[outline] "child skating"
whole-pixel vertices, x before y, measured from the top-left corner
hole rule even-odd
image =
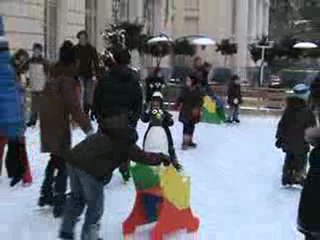
[[[178,163],[173,140],[169,127],[173,126],[174,122],[172,118],[172,115],[163,108],[163,95],[159,92],[155,92],[152,96],[149,109],[142,114],[141,120],[145,123],[150,123],[144,137],[143,145],[143,149],[148,152],[160,152],[164,154],[169,155],[171,159],[173,164],[179,169],[181,168],[180,164]]]
[[[228,97],[229,113],[228,117],[226,121],[228,123],[240,123],[239,116],[240,105],[242,104],[242,98],[240,80],[239,76],[236,75],[232,76],[232,77],[228,87]]]
[[[193,142],[193,138],[195,129],[195,125],[200,121],[201,117],[201,110],[203,103],[203,95],[199,85],[197,77],[194,75],[189,75],[186,80],[186,87],[182,91],[180,97],[178,98],[177,105],[180,112],[179,116],[179,120],[183,125],[183,137],[182,150],[186,150],[190,148],[196,148],[197,144]]]
[[[276,147],[282,149],[285,154],[285,162],[283,167],[282,182],[283,185],[289,185],[298,184],[302,185],[305,177],[305,171],[306,167],[307,155],[310,149],[309,144],[305,141],[304,134],[306,129],[316,125],[315,118],[311,110],[307,105],[307,101],[309,97],[309,88],[304,84],[298,84],[293,89],[292,95],[287,98],[287,106],[279,123],[276,135]]]

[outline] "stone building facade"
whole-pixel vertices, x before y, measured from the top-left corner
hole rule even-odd
[[[100,35],[108,24],[112,23],[114,16],[114,3],[118,4],[120,20],[146,22],[146,29],[151,33],[164,32],[173,38],[177,38],[188,35],[197,34],[204,34],[214,39],[218,42],[224,38],[230,38],[238,43],[239,51],[229,62],[231,66],[240,68],[250,66],[251,62],[247,45],[263,35],[268,35],[269,23],[269,10],[270,4],[269,0],[0,0],[0,15],[4,16],[6,32],[13,50],[21,47],[30,50],[34,42],[43,43],[46,47],[48,57],[56,58],[58,47],[65,38],[76,42],[76,32],[86,28],[91,37],[91,41],[99,50],[103,50],[103,43]],[[200,52],[207,60],[218,66],[223,64],[223,58],[216,53],[214,47],[209,47],[206,51]]]

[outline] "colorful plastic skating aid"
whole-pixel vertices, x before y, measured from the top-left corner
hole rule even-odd
[[[123,233],[126,239],[129,235],[134,234],[137,227],[150,223],[157,222],[150,234],[150,240],[162,240],[164,235],[173,233],[185,229],[189,232],[195,232],[198,230],[200,222],[192,213],[190,205],[190,178],[182,176],[178,173],[174,167],[156,168],[150,167],[145,165],[137,164],[131,170],[137,193],[134,207],[131,213],[127,219],[123,224]]]

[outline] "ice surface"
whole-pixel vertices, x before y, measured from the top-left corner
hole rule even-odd
[[[243,117],[240,126],[233,126],[201,124],[197,126],[195,139],[199,146],[196,150],[184,152],[180,150],[182,126],[177,122],[172,129],[179,159],[183,165],[186,173],[191,176],[192,192],[192,208],[195,214],[199,216],[201,220],[200,230],[197,236],[180,233],[166,238],[169,239],[179,239],[224,240],[299,240],[303,238],[296,230],[296,214],[300,190],[281,189],[280,180],[283,154],[274,148],[274,136],[277,119],[269,117]],[[39,129],[27,130],[28,150],[34,177],[34,183],[30,188],[17,187],[11,190],[8,186],[8,180],[4,177],[0,177],[0,240],[56,240],[60,221],[53,219],[50,209],[40,209],[36,206],[44,169],[48,156],[39,153]],[[135,194],[133,184],[124,185],[117,171],[110,185],[106,187],[105,214],[102,221],[103,228],[102,233],[105,240],[121,240],[121,224],[127,217],[133,205]],[[150,228],[146,227],[140,230],[135,237],[136,240],[147,240]],[[84,137],[80,130],[74,130],[75,143]],[[140,144],[147,125],[139,124]],[[78,225],[77,234],[81,231]]]

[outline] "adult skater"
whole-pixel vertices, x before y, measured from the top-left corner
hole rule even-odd
[[[284,185],[301,184],[302,186],[305,176],[305,171],[306,167],[307,155],[310,149],[309,143],[306,142],[304,136],[305,130],[316,125],[315,117],[307,104],[309,96],[309,88],[304,84],[298,84],[293,89],[293,94],[287,98],[287,106],[278,125],[276,136],[276,147],[281,149],[286,153],[282,176],[282,184]]]
[[[300,199],[298,214],[298,230],[305,235],[305,240],[320,240],[320,210],[319,206],[320,198],[320,141],[320,128],[311,128],[306,131],[306,140],[314,146],[309,156],[309,168],[305,182],[303,188]]]
[[[99,124],[100,128],[103,132],[105,127],[111,128],[107,124],[112,125],[117,123],[106,123],[104,119],[112,119],[113,116],[122,113],[123,117],[122,121],[126,121],[130,127],[130,133],[127,130],[122,133],[119,131],[110,131],[106,134],[110,135],[117,144],[115,144],[116,149],[114,157],[119,159],[121,163],[120,172],[125,182],[129,180],[130,176],[128,168],[128,162],[124,161],[128,159],[128,153],[125,151],[121,151],[122,147],[127,144],[123,139],[130,139],[122,136],[123,133],[125,135],[132,134],[136,135],[136,127],[142,111],[142,90],[139,83],[139,79],[136,71],[129,67],[131,60],[130,52],[126,49],[118,48],[112,49],[112,57],[115,63],[110,69],[102,80],[98,84],[95,92],[93,110]]]
[[[15,139],[20,136],[24,129],[24,123],[23,111],[21,101],[20,90],[20,86],[16,80],[15,76],[15,72],[12,65],[12,59],[9,51],[9,47],[7,39],[2,35],[4,34],[3,29],[2,19],[0,15],[0,18],[0,89],[1,92],[0,97],[0,174],[1,172],[2,162],[5,145],[7,145],[9,139]],[[18,153],[18,149],[14,149],[11,144],[12,153],[15,153],[16,156],[12,156],[6,159],[11,158],[10,163],[10,170],[8,165],[6,165],[9,175],[12,173],[11,177],[19,178],[20,180],[24,173],[25,170],[21,161],[19,161]]]
[[[76,52],[76,56],[77,76],[80,82],[81,86],[82,95],[81,100],[84,111],[87,115],[90,112],[92,105],[94,90],[98,77],[99,69],[99,62],[98,55],[96,50],[89,42],[88,37],[88,33],[85,31],[81,31],[76,35],[80,42],[75,46]]]
[[[50,153],[51,157],[46,167],[44,180],[42,184],[38,206],[53,205],[53,215],[58,218],[62,215],[65,204],[67,183],[67,174],[65,162],[65,155],[71,147],[70,115],[74,121],[76,121],[83,131],[87,134],[92,134],[93,130],[88,117],[83,112],[77,97],[76,90],[76,83],[74,79],[76,73],[75,66],[75,54],[73,44],[69,41],[65,41],[59,51],[59,60],[54,66],[50,67],[49,73],[50,77],[47,82],[43,91],[40,108],[40,121],[41,149],[43,153]]]

